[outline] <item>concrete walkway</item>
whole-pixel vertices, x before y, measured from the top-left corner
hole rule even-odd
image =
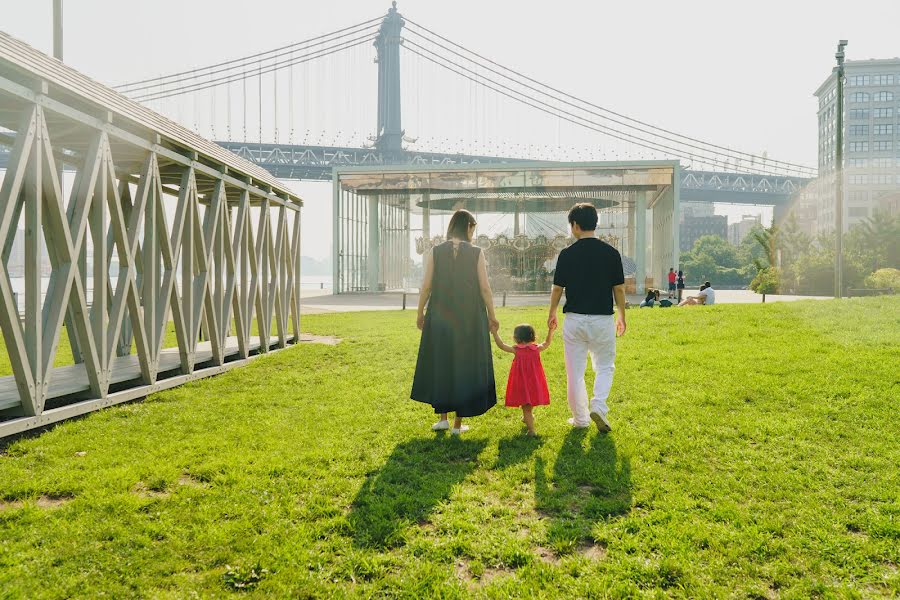
[[[368,294],[354,294],[332,295],[330,290],[303,290],[301,300],[301,309],[304,314],[390,310],[398,310],[402,308],[404,294],[399,292]],[[716,290],[716,299],[718,304],[736,304],[761,303],[761,296],[749,290]],[[535,294],[533,295],[506,295],[506,306],[546,306],[549,302],[549,294]],[[766,295],[766,303],[803,300],[824,300],[830,297],[813,296]],[[415,292],[406,293],[406,310],[416,311],[419,295]],[[629,295],[628,300],[634,308],[638,306],[643,296]],[[494,300],[495,306],[500,307],[503,302],[502,294],[495,294]],[[698,290],[685,290],[684,297],[697,294]]]

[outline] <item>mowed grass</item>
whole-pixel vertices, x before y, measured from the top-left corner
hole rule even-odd
[[[469,422],[473,429],[460,440],[432,433],[429,407],[407,400],[419,340],[412,312],[306,316],[303,330],[343,338],[338,346],[304,345],[257,360],[251,366],[63,424],[44,434],[10,443],[0,455],[0,596],[12,598],[126,597],[224,597],[241,590],[245,597],[735,597],[739,598],[896,597],[900,594],[900,425],[900,312],[894,298],[629,311],[629,331],[619,342],[608,435],[568,429],[561,339],[543,356],[553,403],[536,411],[540,439],[525,438],[519,412],[501,406]],[[533,322],[541,335],[546,309],[504,309],[499,314],[505,338],[518,322]],[[502,396],[511,356],[495,350],[498,385]]]

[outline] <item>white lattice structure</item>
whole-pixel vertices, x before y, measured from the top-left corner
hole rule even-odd
[[[13,375],[0,378],[0,437],[115,404],[242,365],[254,356],[299,340],[300,200],[267,172],[6,35],[0,33],[0,141],[11,146],[9,163],[0,188],[0,325]],[[24,312],[20,314],[8,267],[14,235],[24,223]],[[58,347],[64,331],[72,347],[74,364],[54,367]],[[45,252],[52,266],[45,294],[40,265]],[[63,168],[76,174],[71,193],[64,196]],[[171,322],[178,344],[163,347]]]

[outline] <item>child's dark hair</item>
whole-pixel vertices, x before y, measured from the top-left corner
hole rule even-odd
[[[530,325],[526,324],[520,324],[514,328],[514,340],[518,343],[530,343],[535,341],[536,336],[534,328]]]

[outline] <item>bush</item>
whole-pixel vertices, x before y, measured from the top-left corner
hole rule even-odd
[[[900,292],[900,270],[893,268],[882,268],[870,274],[865,280],[865,287],[872,289],[884,289],[889,288],[895,292]]]

